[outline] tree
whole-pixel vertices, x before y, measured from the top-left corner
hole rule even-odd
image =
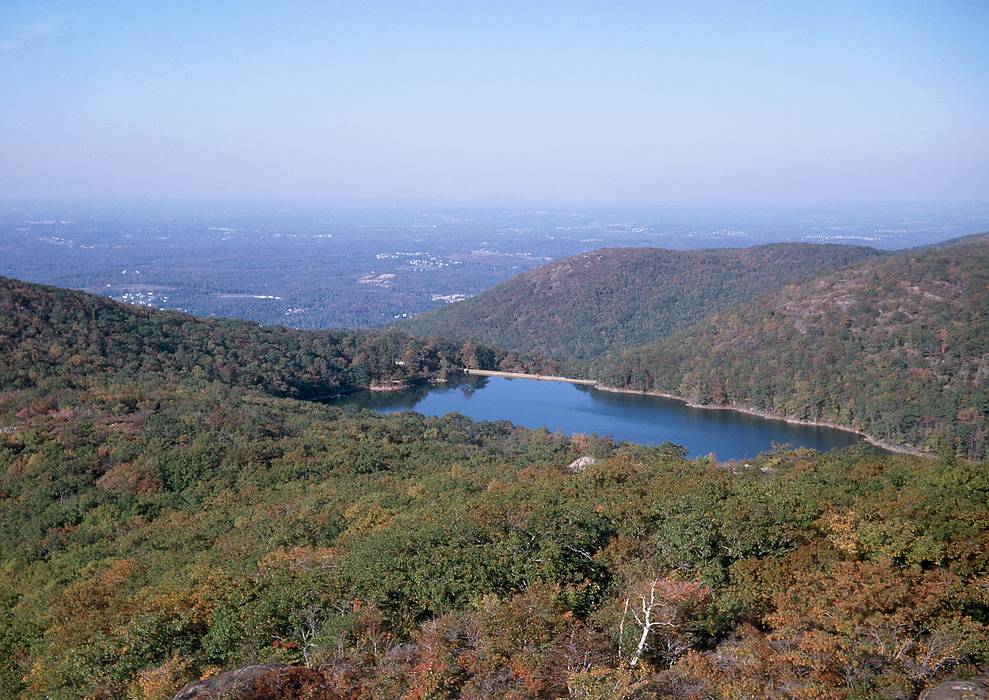
[[[695,621],[697,615],[710,601],[711,589],[698,582],[691,582],[655,576],[637,585],[624,597],[618,635],[619,658],[625,660],[630,668],[636,668],[646,651],[653,650],[657,658],[665,662],[670,667],[695,644],[697,637]],[[631,642],[631,651],[627,650]]]

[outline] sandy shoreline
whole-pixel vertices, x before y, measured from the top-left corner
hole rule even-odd
[[[910,447],[889,443],[863,432],[838,424],[790,418],[760,410],[736,405],[714,405],[698,404],[685,397],[661,391],[628,389],[603,385],[593,380],[579,379],[553,375],[545,375],[473,369],[465,369],[466,374],[474,376],[492,376],[533,380],[562,382],[590,386],[596,390],[614,393],[653,396],[674,400],[683,403],[688,407],[709,410],[733,411],[766,419],[813,427],[823,427],[855,434],[872,445],[891,452],[929,458],[933,456]]]
[[[551,381],[593,386],[597,387],[597,382],[590,380],[579,379],[553,375],[530,374],[489,370],[473,369],[464,369],[465,373],[472,376],[493,376],[509,378],[515,378],[544,381]]]

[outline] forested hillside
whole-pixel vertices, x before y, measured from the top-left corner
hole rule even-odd
[[[671,392],[701,403],[750,407],[789,417],[839,423],[889,441],[935,452],[946,449],[975,459],[984,457],[989,447],[989,235],[981,235],[864,262],[804,283],[791,285],[765,297],[706,318],[703,322],[645,347],[615,353],[597,363],[591,372],[605,383],[623,387]]]
[[[332,331],[308,332],[232,320],[206,319],[120,304],[96,296],[0,277],[0,358],[0,387],[32,386],[46,379],[117,374],[138,377],[150,372],[171,378],[194,377],[260,389],[270,394],[300,398],[322,396],[388,383],[445,379],[450,370],[457,372],[465,365],[490,368],[518,366],[517,357],[472,345],[465,348],[441,341],[422,341],[397,332]]]
[[[685,251],[644,248],[604,249],[561,260],[516,277],[479,296],[436,311],[418,315],[401,327],[421,337],[436,336],[453,339],[467,339],[511,350],[569,359],[589,358],[611,350],[645,344],[698,321],[713,312],[804,279],[880,254],[865,247],[792,243],[755,246],[751,248]]]
[[[460,417],[382,416],[269,397],[215,382],[168,383],[150,372],[142,381],[111,380],[82,389],[27,388],[0,393],[0,697],[167,699],[187,681],[256,662],[297,664],[290,679],[315,697],[718,698],[906,698],[946,674],[968,674],[988,662],[989,465],[854,453],[779,452],[734,468],[684,459],[676,447],[641,448],[512,428],[508,423],[475,424]],[[574,475],[563,468],[583,453],[602,460]]]

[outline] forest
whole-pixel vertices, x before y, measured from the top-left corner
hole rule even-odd
[[[31,698],[171,698],[186,683],[252,664],[276,664],[260,682],[289,684],[299,698],[908,698],[941,679],[975,673],[989,662],[989,464],[964,460],[946,451],[936,460],[878,453],[865,447],[825,454],[781,448],[746,462],[687,459],[677,445],[649,447],[521,429],[506,422],[474,423],[460,416],[380,415],[297,400],[313,391],[398,380],[427,380],[447,362],[516,362],[488,348],[443,346],[393,334],[309,334],[132,309],[81,294],[4,281],[0,390],[0,696]],[[567,468],[582,455],[599,459],[582,469]],[[244,373],[222,371],[226,362],[246,362]]]

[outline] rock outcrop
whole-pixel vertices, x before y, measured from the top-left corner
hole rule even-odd
[[[985,677],[966,680],[949,680],[927,689],[920,694],[918,700],[986,700],[989,696],[989,678]]]
[[[589,466],[595,464],[599,461],[596,457],[589,455],[585,455],[571,462],[565,469],[566,472],[572,474],[576,474],[581,472]]]
[[[334,697],[322,674],[305,667],[276,664],[258,664],[239,668],[224,672],[203,680],[189,683],[175,695],[174,700],[263,700],[328,700]]]

